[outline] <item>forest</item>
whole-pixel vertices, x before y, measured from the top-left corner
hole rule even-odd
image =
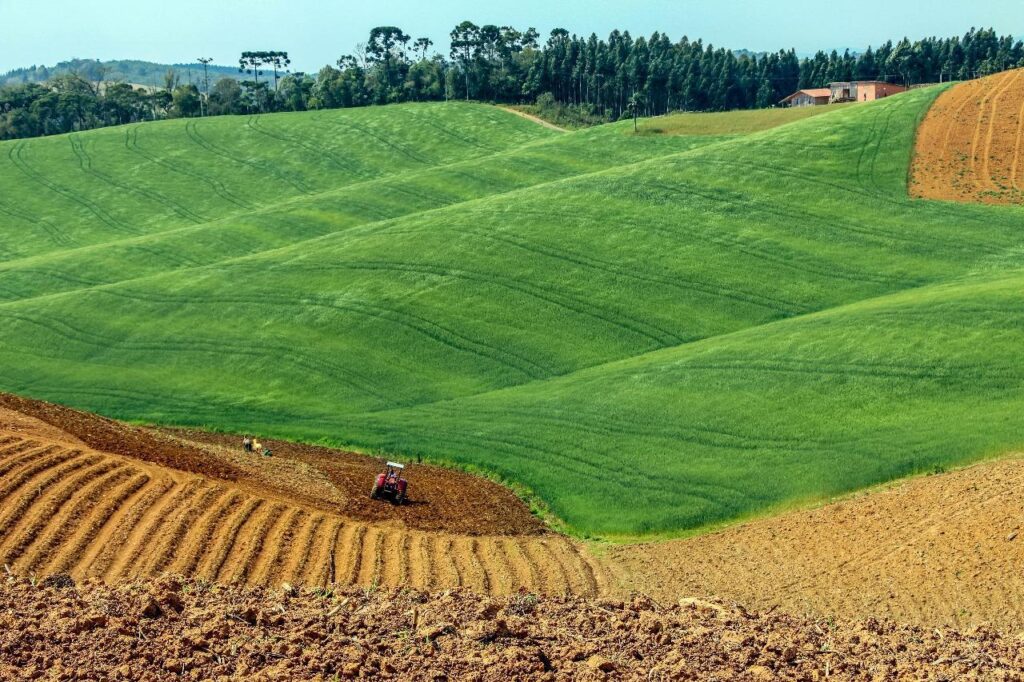
[[[1024,44],[1010,35],[999,36],[994,29],[972,29],[960,37],[893,40],[858,53],[830,51],[801,59],[793,49],[764,53],[731,50],[684,37],[675,42],[665,33],[636,37],[616,29],[605,39],[578,36],[557,28],[543,41],[537,30],[474,24],[466,20],[451,30],[448,54],[438,52],[430,38],[413,38],[397,26],[374,27],[365,42],[315,74],[290,71],[287,51],[245,51],[239,60],[239,77],[181,83],[178,72],[168,71],[161,87],[140,88],[128,83],[94,79],[89,74],[63,73],[44,83],[29,82],[0,88],[0,139],[35,137],[155,119],[367,106],[401,102],[461,99],[516,105],[532,105],[542,114],[572,126],[617,120],[629,115],[653,116],[675,111],[718,111],[772,107],[797,88],[820,87],[838,80],[883,80],[910,85],[969,79],[1024,65]]]

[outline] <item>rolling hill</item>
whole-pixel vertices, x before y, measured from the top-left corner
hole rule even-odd
[[[1009,450],[1024,441],[1014,417],[1024,408],[1021,309],[1024,256],[1021,209],[910,200],[906,183],[917,125],[941,89],[931,88],[778,125],[658,122],[679,135],[632,135],[632,122],[563,135],[486,105],[438,104],[149,124],[0,145],[0,313],[0,388],[124,418],[241,431],[390,451],[482,470],[525,487],[580,534],[627,535],[682,532]]]
[[[125,82],[152,87],[164,87],[167,72],[173,70],[180,82],[200,84],[203,78],[203,66],[197,63],[189,64],[163,64],[139,60],[111,60],[71,59],[48,67],[40,65],[13,69],[4,74],[0,74],[0,86],[44,82],[53,77],[64,74],[77,74],[90,81]],[[224,78],[245,79],[245,74],[239,73],[238,67],[211,65],[207,67],[211,85]]]

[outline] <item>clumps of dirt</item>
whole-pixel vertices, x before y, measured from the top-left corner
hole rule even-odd
[[[57,428],[99,451],[128,457],[192,473],[201,474],[227,481],[236,481],[241,473],[228,463],[212,458],[203,450],[189,446],[151,430],[132,426],[96,415],[55,404],[8,394],[0,393],[0,406],[34,418]]]
[[[373,522],[399,521],[412,529],[471,535],[527,535],[544,533],[547,528],[511,490],[485,479],[449,469],[406,461],[405,475],[409,481],[410,499],[405,505],[397,506],[368,498],[376,475],[383,470],[385,459],[318,446],[267,439],[259,439],[272,453],[272,458],[300,462],[304,467],[291,469],[286,480],[277,469],[274,477],[263,476],[271,472],[270,464],[255,454],[248,457],[266,463],[260,468],[245,467],[247,471],[262,477],[260,487],[286,492],[292,499],[302,498],[303,503],[322,508],[324,500],[303,498],[303,491],[325,477],[337,492],[325,510],[358,520]],[[177,429],[163,432],[198,444],[241,451],[241,436],[236,436]]]
[[[481,680],[884,679],[1017,679],[1024,666],[1024,642],[984,628],[967,633],[900,626],[876,620],[827,622],[776,614],[754,614],[726,603],[688,600],[665,607],[641,596],[630,600],[540,599],[526,593],[495,600],[460,591],[431,595],[407,591],[354,590],[240,589],[167,578],[110,587],[99,583],[38,585],[11,576],[0,587],[0,678],[7,679],[249,679],[300,680],[327,679]]]

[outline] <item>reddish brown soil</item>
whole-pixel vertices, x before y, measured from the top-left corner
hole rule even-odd
[[[235,468],[223,462],[212,460],[202,452],[148,430],[131,426],[95,415],[51,403],[0,393],[0,407],[33,417],[55,427],[81,441],[95,450],[125,456],[192,473],[199,473],[229,481],[237,480],[239,473]]]
[[[399,522],[412,529],[479,535],[523,535],[544,533],[545,527],[513,493],[498,484],[464,473],[433,466],[410,464],[406,472],[410,485],[410,503],[401,507],[368,499],[373,480],[385,461],[350,452],[267,439],[261,441],[274,453],[270,460],[241,452],[241,437],[192,431],[165,430],[136,427],[63,406],[0,393],[0,406],[50,424],[95,450],[235,483],[254,493],[274,495],[330,513],[369,522]]]
[[[258,463],[247,472],[264,489],[279,489],[294,497],[305,497],[307,503],[319,506],[328,501],[331,512],[365,521],[398,521],[414,529],[481,535],[488,534],[522,535],[544,533],[544,524],[508,489],[487,480],[460,472],[429,465],[406,462],[405,474],[410,483],[410,503],[400,507],[369,500],[368,496],[376,475],[383,470],[384,459],[317,446],[261,438],[262,444],[270,448],[275,458],[299,463],[316,478],[323,477],[332,489],[328,499],[308,495],[309,481],[303,475],[281,476],[267,469],[267,463],[255,457],[247,458]],[[194,445],[213,446],[208,452],[216,454],[231,452],[240,457],[242,437],[187,430],[165,430],[161,433],[177,436]]]
[[[941,94],[928,112],[918,131],[910,187],[910,195],[922,198],[998,204],[1024,204],[1024,69],[1017,69],[956,85]]]
[[[984,463],[946,474],[917,478],[815,509],[787,513],[686,540],[616,548],[608,561],[630,587],[662,599],[708,595],[733,599],[758,610],[777,606],[791,613],[887,617],[899,621],[963,628],[985,623],[1009,630],[1024,628],[1024,461],[1019,457]]]
[[[80,438],[22,412],[0,407],[0,564],[25,575],[70,574],[74,579],[99,578],[111,583],[160,575],[168,571],[214,582],[249,585],[280,585],[282,581],[309,586],[409,587],[426,591],[468,587],[482,594],[510,594],[521,588],[540,594],[598,595],[610,589],[608,576],[581,544],[549,532],[508,492],[460,504],[458,495],[487,494],[493,484],[438,468],[412,466],[416,504],[402,507],[370,500],[364,486],[376,471],[374,461],[352,454],[271,441],[272,458],[246,454],[233,439],[139,429],[45,404],[29,404],[30,410],[102,444],[96,434],[124,433],[140,447],[162,446],[164,459],[187,452],[185,464],[232,469],[237,480],[228,481],[151,463],[152,457],[110,454],[93,449]],[[202,437],[205,442],[184,440],[183,435]]]
[[[109,587],[95,582],[76,586],[69,579],[55,578],[35,587],[28,580],[9,578],[0,585],[0,679],[202,680],[215,679],[315,680],[360,678],[418,680],[757,680],[1022,679],[1024,647],[1020,639],[981,629],[967,633],[900,626],[875,620],[825,621],[756,613],[713,601],[661,606],[644,597],[629,600],[536,599],[525,594],[496,600],[459,591],[430,597],[413,591],[362,590],[320,591],[224,588],[166,578]]]

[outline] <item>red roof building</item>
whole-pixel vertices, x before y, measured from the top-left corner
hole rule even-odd
[[[802,89],[792,94],[781,101],[784,106],[797,107],[812,106],[828,104],[832,95],[831,88],[817,88],[815,89]]]

